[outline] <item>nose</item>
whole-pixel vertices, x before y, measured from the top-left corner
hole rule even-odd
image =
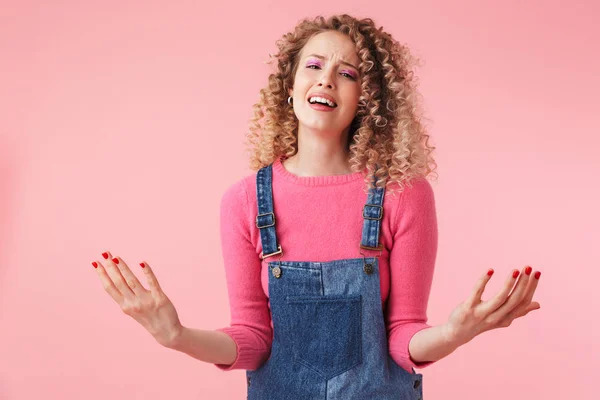
[[[330,89],[334,89],[334,85],[333,80],[331,76],[332,72],[328,72],[324,70],[320,77],[318,85],[320,87],[326,87]]]

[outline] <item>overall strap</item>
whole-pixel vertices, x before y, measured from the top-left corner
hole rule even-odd
[[[383,204],[385,189],[385,187],[381,188],[374,187],[369,189],[367,201],[363,208],[363,226],[360,249],[377,250],[383,250],[383,245],[379,244],[380,228],[383,215]],[[376,177],[374,175],[374,182],[376,181]]]
[[[282,247],[278,245],[275,227],[275,217],[273,205],[272,186],[272,164],[262,168],[257,172],[256,181],[257,194],[258,214],[256,218],[256,225],[260,232],[261,241],[263,250],[260,256],[261,259],[274,255],[282,253]]]

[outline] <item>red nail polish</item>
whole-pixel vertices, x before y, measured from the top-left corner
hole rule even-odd
[[[532,269],[529,265],[525,270],[525,273],[528,275],[530,275],[532,271]]]
[[[491,269],[489,271],[488,269],[487,275],[490,276],[495,272],[493,271],[495,270]]]
[[[119,264],[119,260],[115,257],[113,257],[112,260],[115,264]]]
[[[141,265],[140,266],[143,268],[145,268],[145,266],[143,262],[139,264]]]
[[[517,269],[513,274],[513,278],[517,278],[519,274],[519,272]]]
[[[92,262],[92,266],[93,264],[94,268],[98,268],[96,267],[98,266],[96,262]]]
[[[106,259],[108,259],[108,254],[109,253],[105,252],[101,254],[103,255],[102,256]]]
[[[541,274],[540,270],[539,272],[538,270],[534,275],[535,278],[538,279],[540,278]]]

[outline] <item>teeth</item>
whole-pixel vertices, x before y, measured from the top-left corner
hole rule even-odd
[[[331,107],[335,107],[335,103],[327,99],[320,97],[315,96],[308,99],[311,104],[317,103],[326,104]]]

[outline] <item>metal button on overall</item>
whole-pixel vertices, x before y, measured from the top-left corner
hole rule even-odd
[[[281,271],[280,267],[274,267],[272,270],[273,275],[277,278],[280,278],[281,276]]]
[[[268,303],[272,319],[273,337],[269,358],[254,371],[247,371],[248,400],[333,399],[421,400],[423,384],[420,375],[406,370],[393,360],[387,345],[387,333],[383,311],[380,284],[381,277],[378,257],[382,255],[383,247],[379,240],[382,221],[385,188],[371,187],[363,211],[362,231],[357,255],[326,260],[269,262],[268,285]],[[257,172],[256,187],[258,228],[264,255],[284,254],[275,228],[272,183],[272,166],[268,165]],[[362,249],[380,250],[378,256],[366,257]],[[328,230],[328,217],[315,221]],[[399,396],[399,388],[407,396]],[[260,220],[268,216],[271,220]]]

